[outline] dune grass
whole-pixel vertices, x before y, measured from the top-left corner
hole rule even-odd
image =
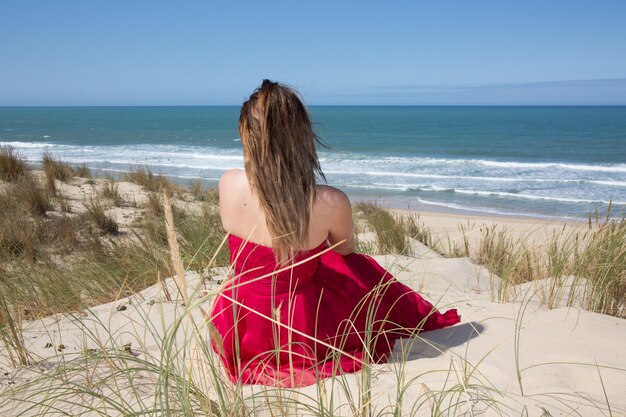
[[[178,273],[180,285],[180,269],[201,271],[228,264],[228,253],[222,246],[224,234],[216,208],[216,192],[194,184],[188,192],[204,205],[198,214],[174,208],[166,227],[163,191],[176,188],[144,169],[135,175],[150,192],[144,217],[132,227],[106,235],[91,214],[69,216],[50,212],[50,193],[26,170],[11,168],[2,172],[20,172],[2,177],[6,184],[0,194],[0,345],[0,352],[14,366],[30,365],[22,369],[30,381],[0,392],[0,410],[11,409],[11,415],[165,415],[250,416],[262,413],[269,415],[323,415],[386,416],[417,415],[449,416],[470,415],[476,410],[490,410],[497,415],[510,415],[501,393],[481,375],[477,364],[455,355],[447,369],[409,375],[406,370],[409,346],[399,356],[406,358],[390,366],[397,384],[395,397],[383,402],[374,391],[380,370],[368,364],[358,376],[338,374],[335,379],[318,382],[314,390],[303,392],[292,389],[244,386],[228,382],[208,338],[211,328],[206,309],[218,290],[208,279],[203,282],[204,293],[191,288],[186,303],[175,291],[150,299],[133,298],[139,317],[129,322],[160,347],[157,351],[135,338],[130,343],[122,336],[129,331],[112,332],[108,323],[97,323],[78,312],[100,304],[125,298]],[[560,292],[571,294],[562,287],[574,285],[566,277],[577,276],[587,300],[586,309],[623,318],[626,287],[626,222],[622,221],[603,221],[585,231],[555,233],[546,247],[536,248],[510,236],[506,230],[485,227],[475,249],[465,239],[457,245],[436,237],[418,217],[396,217],[379,206],[355,205],[355,209],[378,238],[376,252],[408,253],[407,235],[448,256],[470,256],[500,276],[496,297],[500,302],[512,299],[516,284],[552,276],[549,305],[557,307]],[[64,352],[60,341],[51,348],[58,354],[51,369],[30,353],[23,332],[24,321],[69,312],[72,324],[83,328],[83,349],[71,354]],[[108,215],[98,196],[90,203],[98,218]],[[148,318],[154,308],[162,318],[175,313],[171,321]],[[9,163],[0,159],[0,167],[20,165],[13,152]],[[172,241],[177,242],[179,255],[172,256]],[[517,366],[520,388],[525,369]],[[597,407],[605,411],[610,405],[608,398]],[[372,341],[371,329],[364,339],[366,345]],[[166,309],[169,302],[178,306],[174,311]],[[416,336],[413,343],[423,340]]]
[[[513,239],[507,231],[491,227],[482,228],[482,235],[477,246],[471,250],[466,239],[454,246],[440,237],[436,238],[418,216],[394,216],[383,208],[370,204],[356,204],[355,213],[377,237],[376,248],[366,242],[359,242],[359,249],[373,253],[408,253],[408,236],[418,240],[444,256],[468,256],[501,278],[494,298],[505,302],[513,297],[511,290],[520,283],[551,277],[553,286],[546,301],[550,307],[558,305],[559,294],[566,294],[568,305],[573,303],[573,292],[564,290],[563,285],[576,286],[589,297],[587,307],[591,310],[619,316],[624,316],[625,272],[624,221],[597,221],[600,226],[575,233],[563,231],[550,236],[550,244],[539,248],[524,244],[523,239]],[[85,202],[86,214],[69,217],[62,213],[70,211],[68,205],[50,217],[46,215],[52,209],[51,196],[28,171],[22,171],[18,179],[6,183],[0,194],[0,257],[9,263],[13,259],[44,259],[73,252],[80,258],[85,247],[103,237],[120,234],[120,227],[111,217],[98,197],[109,201],[121,199],[116,182],[109,180],[93,200]],[[197,182],[191,185],[188,194],[199,197],[202,204],[200,212],[194,214],[175,209],[173,213],[182,256],[187,268],[204,271],[211,263],[225,266],[228,262],[227,254],[222,251],[214,258],[215,249],[222,243],[224,234],[215,205],[216,191],[205,189]],[[163,267],[162,256],[156,254],[168,247],[165,229],[162,196],[156,192],[150,192],[145,214],[132,230],[125,230],[120,236],[129,236],[134,249],[127,249],[128,253],[148,259],[148,264],[161,266],[149,269],[151,275],[159,271],[163,277],[173,272]],[[146,188],[159,189],[170,187],[163,178],[143,169],[137,169],[137,176]],[[65,163],[57,161],[52,165],[66,167]],[[572,276],[578,277],[575,282],[567,279]],[[16,167],[20,162],[11,162]],[[106,257],[100,252],[99,258]]]
[[[23,254],[28,254],[32,256],[36,250],[33,237],[35,233],[33,223],[22,209],[20,202],[4,191],[0,195],[0,249],[1,247],[0,256],[7,257],[19,256]]]
[[[92,173],[90,169],[86,164],[87,163],[83,163],[73,168],[76,175],[77,176],[83,178],[91,179],[92,177]]]
[[[54,198],[58,204],[53,206],[51,194],[31,171],[25,170],[14,180],[0,185],[0,296],[8,306],[30,305],[28,317],[32,318],[65,311],[75,311],[133,293],[155,283],[162,277],[172,276],[173,269],[168,261],[168,246],[163,219],[162,201],[157,193],[149,193],[148,210],[132,227],[122,226],[111,216],[108,206],[114,204],[138,208],[121,196],[116,182],[110,177],[93,195],[83,201],[84,210],[73,213],[67,198],[59,193]],[[179,230],[177,236],[186,268],[201,271],[210,267],[227,265],[229,259],[223,250],[217,258],[212,255],[222,243],[224,233],[219,220],[219,215],[213,203],[202,202],[199,212],[173,211]],[[50,172],[63,172],[68,167],[66,163],[47,157]],[[141,171],[154,184],[165,184],[162,180],[147,172]],[[201,189],[202,195],[215,195],[212,189]],[[6,314],[0,322],[0,327],[7,324]],[[11,162],[11,166],[19,166],[20,159]],[[11,158],[17,158],[16,153],[11,153]],[[165,186],[174,189],[182,186]],[[31,289],[20,292],[22,287]]]
[[[108,176],[105,182],[102,186],[98,194],[105,199],[108,199],[115,206],[120,206],[124,201],[119,191],[119,187],[115,180],[112,176]]]
[[[357,203],[354,207],[354,211],[363,218],[369,227],[376,235],[377,253],[388,253],[409,254],[410,248],[405,230],[400,222],[387,210],[374,204],[368,203]]]
[[[610,315],[626,317],[626,218],[618,221],[609,221],[604,223],[592,233],[587,244],[582,251],[575,266],[577,275],[589,279],[590,287],[588,306],[589,310]]]
[[[76,175],[76,173],[72,166],[68,163],[64,162],[57,158],[54,158],[49,152],[45,152],[42,157],[42,165],[46,178],[46,183],[48,191],[52,194],[55,194],[57,190],[56,183],[57,180],[67,182]]]
[[[588,224],[554,231],[540,242],[534,242],[527,236],[517,236],[504,227],[495,225],[483,226],[460,224],[461,240],[452,241],[448,236],[435,236],[417,215],[395,215],[384,208],[371,203],[360,203],[355,205],[355,217],[362,220],[376,236],[376,249],[367,243],[360,243],[359,249],[372,253],[408,253],[408,243],[406,237],[414,238],[444,257],[468,257],[478,264],[485,267],[496,276],[493,299],[503,302],[511,301],[520,295],[516,289],[519,284],[541,280],[549,278],[545,296],[545,303],[550,309],[565,304],[571,307],[578,299],[578,304],[592,311],[626,318],[626,219],[610,218],[608,213],[603,216],[597,214],[590,218]],[[471,244],[467,236],[477,230],[480,234],[476,244]]]
[[[6,145],[2,145],[0,148],[0,180],[8,181],[11,182],[16,180],[25,174],[27,170],[26,160],[10,146]]]
[[[132,415],[254,416],[259,415],[286,416],[320,415],[329,416],[427,416],[496,415],[531,415],[520,397],[499,391],[481,372],[480,364],[484,358],[472,361],[459,354],[450,354],[449,366],[420,372],[406,370],[414,344],[423,344],[442,354],[445,348],[434,345],[416,334],[410,339],[404,339],[396,360],[384,369],[365,361],[363,370],[357,374],[336,373],[333,378],[318,380],[312,389],[304,390],[263,386],[248,386],[231,382],[226,378],[219,358],[214,354],[208,334],[214,335],[205,310],[220,289],[215,287],[197,293],[179,283],[186,278],[179,276],[172,302],[136,297],[130,302],[135,308],[131,327],[116,329],[94,317],[69,316],[66,321],[83,332],[80,352],[64,354],[59,340],[50,347],[58,352],[53,368],[37,367],[23,368],[28,380],[0,393],[0,410],[11,410],[12,415],[99,415],[103,416]],[[567,393],[548,393],[556,404],[564,402],[562,409],[575,413],[581,402],[602,412],[612,409],[609,399],[591,399],[582,394],[569,398]],[[374,341],[373,322],[369,321],[363,339],[366,359]],[[394,389],[381,398],[378,381],[385,376],[396,382]],[[525,307],[520,309],[515,324],[516,334],[521,335]],[[168,215],[167,230],[169,236],[176,236],[174,217]],[[520,390],[528,368],[518,368]],[[150,342],[128,337],[131,331],[145,336]],[[169,262],[183,264],[182,258],[171,252]],[[537,397],[529,397],[526,402],[535,406],[543,404]],[[366,315],[371,316],[376,304],[369,304]],[[168,304],[177,306],[174,310],[165,308]],[[516,354],[519,354],[519,342],[516,338]],[[335,354],[342,354],[340,342]],[[569,366],[588,366],[584,362]],[[289,349],[288,342],[280,348]]]
[[[144,223],[133,229],[129,239],[113,240],[105,236],[119,236],[119,227],[110,219],[101,203],[96,199],[86,202],[86,214],[70,217],[57,215],[47,219],[30,215],[22,207],[24,203],[11,194],[1,193],[0,199],[0,245],[0,304],[3,308],[0,315],[0,334],[14,364],[25,364],[22,342],[18,330],[24,318],[33,319],[57,313],[77,311],[133,294],[157,282],[162,276],[171,276],[174,271],[168,259],[167,243],[144,233]],[[181,255],[189,261],[186,267],[201,270],[210,266],[226,264],[224,255],[216,258],[208,256],[221,241],[223,234],[217,235],[213,230],[220,230],[215,223],[220,219],[210,209],[198,216],[179,213],[177,217],[181,222],[183,233],[181,237]],[[58,258],[64,262],[53,262]]]
[[[34,220],[23,214],[11,217],[10,221],[3,222],[0,226],[0,259],[4,262],[10,262],[15,260],[24,261],[44,259],[52,254],[68,253],[76,246],[79,225],[76,220],[65,216],[56,217],[46,221],[39,219]],[[0,215],[0,220],[5,220],[5,217]],[[0,206],[2,205],[0,197]]]
[[[199,180],[194,180],[190,185],[190,191],[196,201],[200,201],[205,202],[216,205],[219,203],[219,196],[218,191],[216,187],[204,187]]]
[[[161,194],[157,192],[150,192],[148,195],[148,200],[145,206],[149,215],[159,218],[163,216],[164,212]]]
[[[86,217],[104,234],[116,235],[119,231],[119,225],[110,215],[106,213],[102,203],[97,199],[92,199],[84,204],[86,211]]]
[[[142,166],[136,166],[122,177],[127,181],[143,186],[147,191],[159,193],[167,189],[170,192],[178,190],[178,186],[170,181],[164,175],[154,174],[148,167]]]
[[[42,157],[42,164],[44,171],[46,175],[52,178],[62,181],[67,181],[75,176],[75,171],[69,163],[62,161],[54,156],[48,152],[45,152]]]
[[[409,214],[411,215],[400,216],[396,220],[399,229],[408,236],[420,242],[438,252],[437,243],[433,237],[431,232],[427,226],[422,222],[419,215]]]
[[[120,335],[95,318],[70,317],[70,322],[84,331],[83,349],[76,354],[65,355],[51,371],[40,371],[36,368],[29,369],[29,381],[0,394],[0,410],[10,407],[16,415],[30,414],[63,415],[71,411],[71,415],[163,415],[254,416],[262,413],[285,416],[297,415],[364,416],[406,415],[402,400],[410,390],[424,391],[417,398],[404,400],[412,414],[429,410],[433,415],[454,416],[460,410],[465,410],[464,399],[468,392],[477,400],[489,402],[494,409],[499,407],[490,387],[478,383],[472,373],[464,373],[457,383],[453,369],[441,369],[439,378],[451,383],[423,390],[418,375],[403,381],[405,369],[402,361],[392,370],[401,382],[397,388],[395,401],[381,404],[373,395],[373,380],[378,376],[367,358],[360,374],[347,375],[337,371],[335,378],[317,381],[315,394],[307,394],[295,389],[267,387],[247,387],[227,381],[218,358],[213,352],[208,335],[211,331],[204,306],[208,305],[219,289],[185,295],[187,290],[180,283],[185,277],[179,277],[176,316],[167,318],[161,310],[157,315],[163,319],[155,321],[153,311],[160,308],[160,303],[133,301],[139,315],[136,325],[141,332],[150,336],[160,348],[157,352],[137,340],[123,344]],[[365,358],[370,355],[372,345],[376,343],[373,331],[375,323],[369,320],[364,338]],[[168,236],[175,236],[173,220],[166,205]],[[367,303],[366,316],[373,317],[376,303]],[[408,339],[400,356],[407,358],[412,342]],[[176,257],[173,249],[171,263],[183,265],[182,258]],[[339,342],[334,354],[345,354]],[[280,348],[288,349],[288,343]]]
[[[177,235],[180,241],[181,255],[188,269],[197,270],[202,270],[208,267],[227,265],[229,261],[227,252],[214,253],[216,248],[221,246],[225,233],[216,208],[210,205],[203,205],[200,213],[191,214],[181,210],[173,209],[173,218],[177,226]],[[143,221],[143,228],[149,240],[165,246],[168,242],[167,233],[164,220],[165,216],[162,206],[163,197],[155,193],[150,195],[148,205],[148,214]],[[161,209],[157,210],[160,204]]]

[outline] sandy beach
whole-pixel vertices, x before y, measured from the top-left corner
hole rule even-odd
[[[293,390],[279,390],[258,386],[235,387],[225,379],[219,361],[210,348],[211,329],[204,316],[212,298],[229,272],[227,267],[210,267],[204,270],[187,269],[184,278],[172,276],[129,295],[113,296],[110,302],[33,319],[21,315],[14,323],[26,361],[19,365],[14,337],[0,340],[0,414],[10,416],[55,414],[117,415],[162,407],[163,393],[170,389],[172,405],[187,399],[194,414],[223,415],[232,406],[244,415],[289,415],[316,415],[330,409],[334,415],[380,415],[390,411],[398,415],[573,416],[618,416],[626,413],[626,322],[620,318],[588,311],[590,293],[585,280],[569,276],[549,277],[521,283],[509,282],[473,259],[484,246],[485,229],[505,230],[512,242],[521,242],[537,251],[549,245],[552,234],[589,226],[548,220],[463,215],[435,212],[409,212],[395,209],[390,212],[397,216],[416,215],[435,241],[441,242],[438,251],[411,237],[407,254],[376,254],[377,236],[357,211],[357,219],[364,224],[358,239],[373,251],[374,258],[398,278],[443,309],[458,308],[463,322],[451,328],[424,333],[397,343],[388,363],[374,364],[366,371],[321,381],[316,385]],[[122,204],[108,203],[104,212],[118,222],[121,232],[105,239],[131,242],[149,237],[140,225],[155,194],[142,185],[126,180],[115,181]],[[85,211],[84,201],[100,195],[112,180],[77,178],[55,183],[74,217]],[[172,198],[176,211],[199,214],[208,203],[199,201],[188,191],[181,191]],[[465,237],[471,247],[469,257],[445,254],[445,242],[463,242]],[[46,213],[47,219],[62,215],[60,207]],[[191,384],[191,391],[182,389],[182,381]],[[44,183],[45,175],[40,172],[34,174]],[[163,380],[165,369],[173,378]]]
[[[511,239],[519,241],[533,247],[549,245],[551,237],[557,234],[571,235],[577,232],[582,233],[591,228],[587,220],[555,220],[539,218],[508,216],[497,216],[486,214],[459,214],[450,212],[414,210],[390,209],[390,211],[401,216],[406,215],[418,216],[425,226],[429,228],[435,238],[444,243],[461,244],[466,238],[472,247],[476,247],[481,239],[485,230],[492,228],[499,231],[504,231]]]

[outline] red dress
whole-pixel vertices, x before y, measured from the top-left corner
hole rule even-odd
[[[220,355],[230,379],[234,382],[292,387],[314,384],[316,380],[341,373],[358,371],[364,363],[380,362],[388,356],[395,340],[412,335],[419,331],[436,329],[456,324],[460,319],[455,309],[440,314],[431,304],[410,288],[396,280],[372,258],[363,254],[340,255],[328,249],[325,243],[314,249],[296,254],[295,266],[279,272],[272,248],[246,241],[230,234],[228,241],[234,274],[216,299],[211,312],[212,322],[221,338],[213,337],[213,349]]]

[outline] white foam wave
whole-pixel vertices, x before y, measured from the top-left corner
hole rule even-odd
[[[571,163],[559,163],[555,162],[537,163],[505,162],[482,160],[468,160],[481,165],[505,168],[517,168],[526,169],[530,168],[545,169],[558,168],[558,169],[587,171],[610,172],[622,172],[626,173],[626,164],[598,165],[577,164]]]
[[[584,181],[586,182],[601,185],[614,186],[618,186],[625,187],[626,185],[626,181],[613,181],[595,180]]]
[[[520,182],[557,183],[567,183],[582,184],[586,183],[620,187],[626,187],[626,181],[593,180],[583,179],[559,179],[523,177],[514,177],[510,178],[502,177],[471,176],[461,175],[422,174],[388,171],[352,171],[330,170],[325,170],[325,174],[346,175],[364,175],[378,177],[422,178],[427,179],[458,180],[488,181],[516,183]]]
[[[535,200],[540,200],[573,203],[597,203],[619,205],[626,205],[626,201],[611,201],[599,199],[589,199],[549,196],[525,194],[521,193],[516,193],[497,191],[491,191],[473,190],[434,186],[429,186],[415,187],[403,185],[380,183],[373,183],[369,184],[345,184],[352,188],[370,189],[373,190],[379,189],[395,191],[428,191],[454,193],[470,195],[476,195],[490,197],[500,197]]]
[[[546,196],[513,193],[507,192],[482,191],[474,190],[454,189],[454,193],[487,196],[496,196],[516,198],[538,200],[554,201],[576,203],[598,203],[609,204],[610,202],[606,200],[590,199],[584,199],[560,197]],[[617,205],[626,205],[626,201],[613,201],[612,204]],[[448,189],[443,189],[440,191],[451,191]],[[433,187],[434,190],[437,187]]]
[[[570,220],[578,220],[574,217],[568,216],[549,216],[536,213],[528,213],[520,211],[509,211],[497,210],[485,207],[469,207],[452,203],[448,203],[436,202],[423,199],[417,198],[418,202],[428,205],[448,208],[458,210],[487,214],[492,214],[508,216],[519,216],[535,218],[555,219]]]
[[[14,148],[39,148],[52,147],[57,145],[52,143],[42,142],[31,142],[11,141],[0,141],[0,146],[10,146]]]
[[[489,199],[502,199],[499,203],[512,206],[524,207],[523,201],[537,200],[565,204],[596,203],[609,204],[607,197],[616,197],[615,205],[626,205],[626,182],[623,175],[626,171],[626,164],[603,164],[599,165],[552,162],[510,162],[479,159],[460,159],[411,156],[377,156],[324,152],[320,152],[322,167],[331,181],[353,189],[365,189],[399,195],[413,191],[425,197],[428,192],[450,193],[443,200],[466,201],[489,206]],[[122,171],[132,165],[145,165],[168,176],[215,181],[224,170],[243,167],[243,159],[240,147],[235,145],[223,148],[217,147],[163,144],[159,145],[141,144],[112,146],[56,144],[51,142],[0,141],[0,145],[11,145],[31,160],[40,160],[43,152],[49,150],[62,159],[72,163],[87,163],[89,167]],[[461,195],[474,195],[486,197],[483,199],[465,197]]]
[[[477,166],[502,168],[506,169],[537,170],[559,169],[573,171],[589,171],[615,173],[626,173],[626,164],[602,164],[596,165],[572,163],[552,162],[528,162],[506,161],[496,161],[480,159],[457,159],[441,158],[419,157],[382,157],[372,158],[366,155],[338,154],[340,155],[327,155],[325,159],[326,161],[340,164],[348,162],[359,163],[365,163],[369,165],[404,166]]]
[[[457,159],[447,158],[387,156],[377,157],[346,153],[336,153],[320,152],[322,166],[328,165],[328,173],[340,170],[344,173],[371,175],[394,175],[400,177],[431,178],[443,178],[447,175],[413,173],[408,171],[421,169],[425,167],[466,169],[471,168],[482,170],[492,168],[511,170],[552,171],[557,170],[573,172],[582,172],[626,173],[626,164],[600,164],[596,165],[559,162],[537,162],[497,161],[481,159]],[[135,145],[99,146],[86,146],[59,144],[45,142],[1,141],[1,145],[10,145],[16,148],[32,149],[54,147],[56,152],[69,153],[98,153],[141,156],[143,160],[146,155],[165,158],[179,158],[241,160],[241,150],[231,148],[212,148],[199,146],[163,145],[140,144]],[[478,179],[486,181],[514,181],[516,178],[507,178],[503,171],[498,171],[499,176],[481,175],[470,177],[462,175],[454,175],[459,179]],[[384,170],[391,166],[402,168],[399,172]],[[350,167],[377,168],[381,169],[350,170]],[[547,178],[534,181],[554,181]],[[623,181],[619,184],[602,184],[624,186]],[[577,181],[573,179],[565,181]]]
[[[325,170],[325,174],[350,175],[363,175],[379,177],[399,177],[414,178],[437,179],[466,179],[490,181],[505,182],[515,182],[525,180],[522,178],[511,178],[489,177],[473,176],[451,175],[429,174],[408,173],[404,172],[384,171],[358,171],[336,170]]]
[[[410,187],[397,185],[374,184],[365,185],[361,184],[343,184],[344,186],[352,188],[366,189],[375,190],[381,189],[385,190],[400,191],[408,191]]]

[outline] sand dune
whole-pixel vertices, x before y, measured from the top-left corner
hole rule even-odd
[[[462,316],[462,322],[454,327],[420,334],[415,339],[405,339],[395,345],[389,363],[374,365],[371,371],[371,408],[372,413],[393,412],[398,405],[401,415],[570,416],[620,416],[626,412],[626,321],[572,307],[546,308],[542,298],[542,285],[550,285],[549,280],[519,287],[514,301],[499,304],[494,289],[499,278],[465,258],[445,259],[420,246],[417,256],[375,256],[377,260],[403,281],[443,308],[456,307]],[[24,339],[35,364],[21,369],[11,369],[4,355],[0,355],[0,368],[6,371],[0,377],[0,415],[36,415],[41,409],[31,408],[28,400],[45,401],[51,386],[63,385],[61,377],[40,381],[41,375],[52,375],[73,359],[84,357],[89,350],[106,347],[123,351],[134,360],[163,366],[163,346],[168,343],[186,357],[168,358],[185,364],[195,382],[211,398],[217,401],[217,392],[203,373],[208,372],[207,360],[194,345],[193,321],[201,325],[195,336],[209,337],[202,314],[209,304],[200,297],[217,288],[217,281],[225,276],[226,271],[220,268],[209,281],[196,273],[187,273],[188,287],[198,289],[194,296],[197,305],[184,306],[172,279],[165,280],[171,302],[160,284],[127,298],[95,307],[79,314],[64,314],[24,323]],[[296,398],[300,405],[290,411],[295,415],[315,414],[302,404],[318,405],[333,399],[332,407],[336,415],[351,415],[355,410],[351,406],[363,391],[363,375],[359,373],[338,378],[344,382],[327,380],[321,385],[279,392],[285,398]],[[103,396],[126,396],[129,409],[143,401],[154,402],[158,377],[144,369],[137,371],[130,385],[128,378],[100,390]],[[86,403],[114,416],[123,414],[101,399],[66,391],[76,404],[59,401],[51,403],[71,413],[78,413]],[[261,414],[271,415],[267,405],[259,406],[256,394],[267,397],[272,390],[266,387],[245,386],[242,394],[251,407],[260,407]],[[119,359],[103,360],[86,367],[92,375],[105,375],[121,363]],[[88,379],[83,369],[72,380],[81,385]],[[398,385],[404,388],[400,404]],[[176,323],[181,324],[177,333],[171,330]]]

